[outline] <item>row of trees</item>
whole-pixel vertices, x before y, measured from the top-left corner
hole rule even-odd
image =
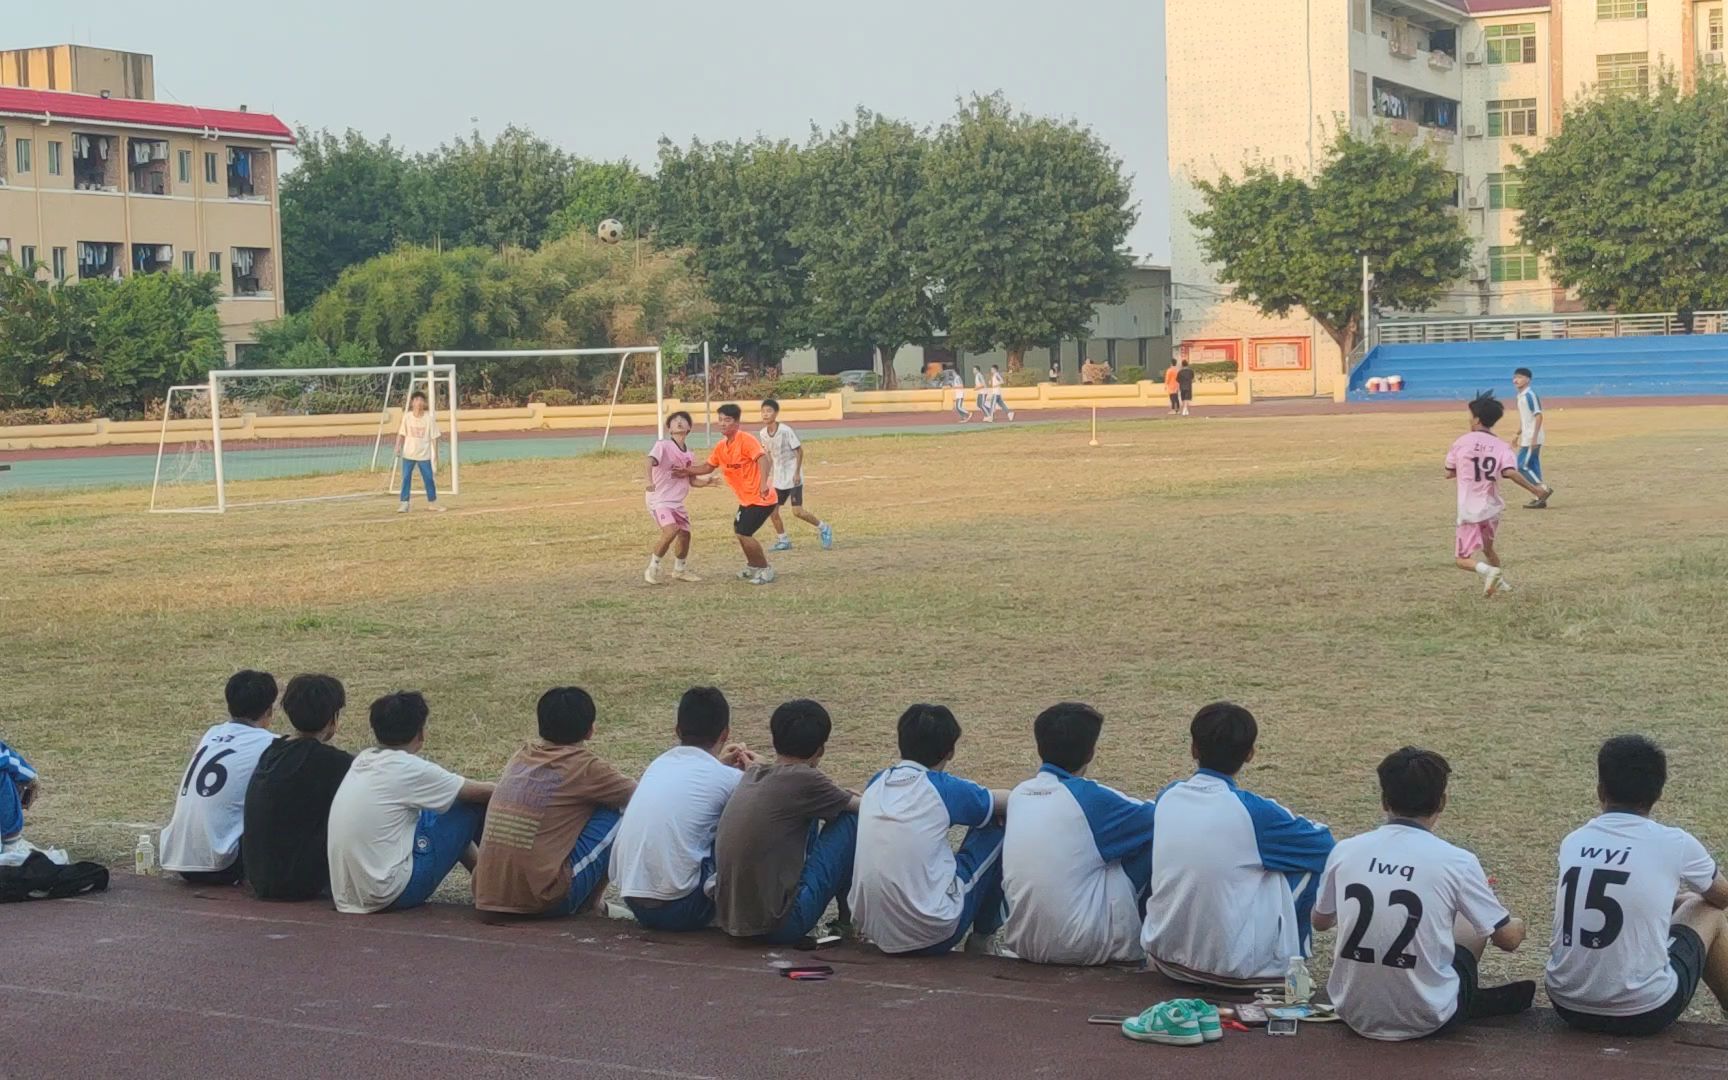
[[[1670,71],[1648,93],[1602,90],[1569,106],[1561,131],[1536,152],[1521,151],[1519,241],[1544,258],[1550,277],[1594,310],[1694,312],[1728,306],[1728,80],[1706,77],[1687,94]],[[1378,308],[1405,311],[1428,310],[1465,277],[1472,245],[1457,208],[1456,179],[1428,151],[1389,140],[1363,140],[1342,132],[1329,147],[1328,160],[1312,181],[1262,165],[1246,165],[1241,175],[1198,184],[1204,206],[1191,216],[1204,252],[1236,296],[1272,316],[1303,307],[1348,355],[1359,339],[1362,324],[1361,259],[1367,255],[1373,269],[1373,300]]]
[[[648,177],[627,164],[582,162],[515,128],[488,144],[476,137],[416,158],[357,135],[304,134],[302,164],[283,187],[284,242],[290,305],[299,310],[324,305],[318,297],[343,288],[342,272],[403,245],[530,250],[591,229],[606,216],[627,223],[626,249],[678,249],[703,281],[712,305],[705,324],[674,327],[707,336],[752,360],[772,361],[789,348],[815,343],[864,354],[880,349],[887,370],[898,347],[943,333],[964,349],[1007,348],[1012,367],[1027,347],[1081,334],[1098,303],[1122,296],[1128,262],[1121,248],[1136,217],[1122,165],[1090,131],[1075,124],[1025,115],[994,95],[966,102],[952,121],[935,132],[860,109],[853,121],[800,142],[761,140],[662,146],[656,176]],[[454,323],[389,324],[417,332],[391,341],[387,348],[455,346],[418,331],[451,331]],[[337,350],[332,321],[314,313],[318,336]],[[519,323],[505,328],[518,338],[531,332]]]

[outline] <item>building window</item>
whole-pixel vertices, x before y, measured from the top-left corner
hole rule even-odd
[[[51,249],[52,269],[53,276],[56,281],[65,281],[67,274],[67,249],[63,247],[55,247]]]
[[[179,183],[186,184],[191,184],[192,151],[180,150],[177,157],[177,178]]]
[[[63,143],[58,141],[51,141],[47,143],[48,152],[47,157],[48,171],[50,175],[58,176],[63,174],[63,164],[62,160],[63,150]]]
[[[1597,82],[1603,89],[1616,92],[1627,91],[1646,92],[1649,86],[1650,66],[1647,52],[1606,54],[1597,56]]]
[[[32,141],[27,139],[16,139],[15,145],[16,172],[20,175],[31,173],[32,163],[31,151],[32,147]]]
[[[189,275],[196,273],[195,253],[188,251],[182,252],[182,273]]]
[[[208,256],[208,264],[209,272],[219,274],[222,272],[222,262],[220,252],[210,252]]]
[[[109,278],[118,279],[121,275],[122,245],[118,243],[100,242],[78,242],[78,275],[79,279]]]
[[[1516,246],[1491,246],[1489,250],[1490,256],[1490,281],[1495,282],[1517,282],[1538,280],[1539,275],[1538,257],[1527,248]]]
[[[1515,64],[1532,64],[1536,62],[1536,27],[1534,23],[1520,23],[1486,27],[1485,35],[1487,63],[1492,65]]]
[[[1521,209],[1523,180],[1515,169],[1502,173],[1491,173],[1488,177],[1489,208],[1494,210],[1511,209]]]
[[[37,248],[32,245],[21,245],[20,250],[19,264],[28,271],[34,271],[37,264]]]
[[[1537,99],[1507,99],[1488,101],[1487,106],[1488,133],[1490,137],[1531,136],[1537,134]]]
[[[262,155],[246,148],[230,147],[227,152],[227,168],[228,196],[232,199],[250,199],[262,197],[259,173]]]
[[[1719,7],[1709,11],[1706,36],[1708,52],[1722,52],[1724,48],[1724,10]]]
[[[4,237],[0,237],[0,259],[9,258],[11,253],[11,242],[10,238]]]
[[[169,194],[168,143],[164,140],[129,138],[128,143],[129,190],[137,194],[164,195]]]
[[[72,138],[73,175],[74,187],[79,190],[117,191],[118,163],[112,161],[115,143],[113,137],[100,135],[74,134]]]
[[[1597,0],[1597,19],[1602,20],[1622,20],[1646,18],[1648,13],[1648,0]]]
[[[216,154],[207,152],[204,156],[205,183],[210,184],[216,184],[218,177],[218,159]]]
[[[171,245],[161,244],[136,244],[132,244],[132,270],[140,274],[164,272],[170,270],[173,265],[173,250]]]

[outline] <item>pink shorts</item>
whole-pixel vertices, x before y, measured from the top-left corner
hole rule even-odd
[[[1499,517],[1483,521],[1458,524],[1456,531],[1456,554],[1458,558],[1467,558],[1486,548],[1492,544],[1499,524]]]
[[[675,526],[682,531],[690,532],[691,524],[687,511],[681,507],[650,507],[649,511],[657,525],[662,527]]]

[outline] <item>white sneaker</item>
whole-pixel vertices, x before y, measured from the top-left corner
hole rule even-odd
[[[755,574],[750,580],[751,584],[758,585],[763,585],[773,582],[776,578],[776,574],[773,568],[771,566],[758,569]]]
[[[397,511],[399,513],[406,513],[409,511],[410,505],[408,501],[404,501],[399,504]]]
[[[1484,597],[1493,597],[1503,584],[1503,573],[1500,568],[1492,568],[1485,579],[1483,591]]]
[[[441,504],[435,503],[430,503],[427,508],[431,512],[444,512],[448,509]]]
[[[651,564],[644,570],[644,580],[651,585],[656,585],[662,583],[663,579],[658,566]]]
[[[1008,421],[1013,421],[1015,417],[1014,411],[1010,411],[1006,413]]]
[[[736,576],[739,580],[748,581],[753,581],[756,575],[757,571],[755,567],[747,566],[738,572]]]
[[[700,576],[686,569],[687,570],[674,570],[672,576],[674,580],[691,583],[698,583],[703,580]]]

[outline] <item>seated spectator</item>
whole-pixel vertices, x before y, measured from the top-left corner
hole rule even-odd
[[[306,900],[328,895],[330,879],[327,852],[327,830],[331,804],[354,759],[350,753],[330,745],[346,702],[344,684],[329,675],[303,674],[292,677],[281,697],[281,707],[295,730],[269,744],[260,757],[245,793],[242,843],[247,877],[256,897],[267,900]]]
[[[1113,376],[1112,369],[1107,365],[1087,358],[1081,366],[1081,380],[1084,385],[1101,385],[1109,383]]]
[[[1666,760],[1663,751],[1645,736],[1629,735],[1608,739],[1599,750],[1597,796],[1603,813],[1570,834],[1561,844],[1553,935],[1546,977],[1548,995],[1561,1019],[1579,1030],[1616,1036],[1651,1035],[1666,1029],[1686,1011],[1701,979],[1720,1003],[1728,1003],[1728,884],[1710,853],[1689,832],[1653,821],[1650,815],[1666,784]]]
[[[180,782],[172,818],[161,834],[161,867],[194,884],[236,885],[245,878],[241,847],[245,795],[259,758],[275,740],[268,730],[279,690],[272,674],[244,669],[228,679],[225,695],[230,718],[208,729],[198,744]]]
[[[757,763],[756,756],[740,744],[729,743],[729,704],[719,689],[699,686],[686,691],[677,707],[676,732],[680,744],[659,756],[644,772],[622,817],[611,855],[611,874],[626,905],[645,928],[664,931],[694,931],[708,926],[714,919],[714,843],[721,814],[741,778],[741,770]]]
[[[339,912],[368,913],[417,907],[426,902],[458,862],[472,872],[476,861],[476,847],[494,784],[468,780],[421,757],[429,711],[425,698],[418,692],[395,692],[372,702],[369,721],[377,743],[358,754],[332,801],[328,827],[328,856],[332,896]]]
[[[860,934],[890,955],[939,955],[953,950],[969,933],[980,947],[1004,922],[1001,856],[1007,795],[942,771],[953,759],[962,728],[948,707],[924,704],[910,707],[898,721],[898,747],[903,760],[877,774],[868,785],[861,800],[851,905]],[[957,825],[970,829],[957,852],[950,848],[947,831]]]
[[[770,724],[775,760],[748,767],[720,816],[715,839],[716,885],[714,896],[717,924],[732,937],[762,937],[771,945],[794,945],[812,934],[830,902],[840,897],[842,922],[846,920],[845,896],[850,883],[857,835],[859,796],[840,787],[818,768],[833,725],[825,708],[811,700],[794,700],[776,708]]]
[[[11,856],[21,862],[30,850],[22,837],[25,822],[24,811],[31,808],[41,789],[38,774],[20,754],[3,741],[0,741],[0,856]]]
[[[1526,935],[1523,921],[1511,917],[1496,897],[1476,856],[1437,837],[1432,830],[1447,801],[1448,762],[1436,752],[1406,747],[1388,756],[1377,768],[1387,823],[1371,832],[1338,843],[1327,862],[1314,911],[1314,929],[1338,929],[1327,990],[1340,1018],[1356,1033],[1376,1040],[1397,1041],[1425,1037],[1470,1019],[1511,1014],[1530,1007],[1536,984],[1526,981],[1490,989],[1478,987],[1479,959],[1489,939],[1503,951],[1516,951]]]
[[[543,693],[537,705],[538,738],[514,753],[506,765],[487,808],[474,879],[475,906],[480,912],[501,915],[559,916],[579,913],[603,897],[612,844],[622,812],[635,790],[636,783],[589,749],[596,718],[595,704],[588,692],[576,687],[558,687]]]
[[[1092,965],[1141,959],[1140,927],[1150,880],[1153,804],[1123,794],[1083,776],[1094,757],[1104,717],[1088,704],[1062,703],[1045,710],[1035,720],[1034,735],[1042,765],[1038,773],[1015,788],[1009,796],[1002,864],[1008,915],[1001,943],[1018,958],[1038,963]]]
[[[1200,709],[1191,723],[1191,753],[1200,767],[1194,777],[1168,785],[1156,798],[1151,858],[1151,883],[1141,941],[1149,961],[1170,978],[1209,986],[1237,988],[1282,981],[1290,957],[1309,955],[1309,920],[1318,881],[1334,842],[1328,827],[1296,815],[1275,802],[1239,788],[1235,776],[1254,756],[1258,728],[1252,713],[1240,706],[1222,701]]]

